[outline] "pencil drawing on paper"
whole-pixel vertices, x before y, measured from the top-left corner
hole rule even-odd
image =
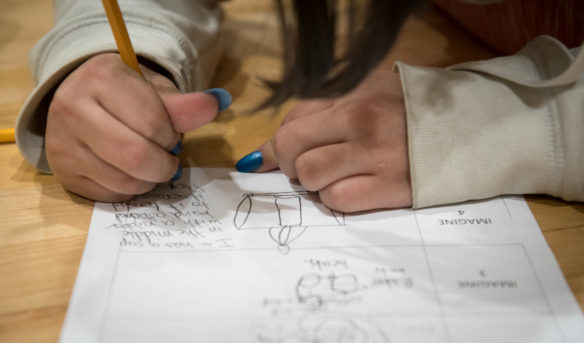
[[[303,202],[313,202],[309,197],[317,194],[316,192],[304,191],[292,192],[258,193],[249,193],[243,194],[243,199],[238,203],[233,222],[237,230],[258,229],[264,229],[268,231],[269,236],[277,245],[279,251],[285,254],[289,252],[291,243],[298,239],[310,227],[336,227],[345,225],[345,214],[326,208],[321,211],[322,215],[305,218]]]
[[[362,290],[357,275],[349,273],[338,275],[334,273],[324,276],[317,273],[308,273],[300,278],[295,287],[296,296],[299,303],[308,305],[313,310],[318,309],[328,303],[345,304],[347,305],[353,302],[358,302],[362,300],[358,293]]]
[[[295,328],[279,327],[270,329],[265,328],[264,332],[257,335],[257,342],[291,343],[306,342],[337,343],[390,343],[390,338],[376,324],[365,318],[341,313],[328,313],[311,315],[299,319]]]

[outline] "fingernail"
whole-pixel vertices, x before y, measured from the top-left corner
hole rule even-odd
[[[181,153],[183,149],[183,145],[182,141],[179,140],[175,146],[169,151],[169,153],[175,156],[177,156]]]
[[[232,97],[230,93],[226,90],[222,88],[213,88],[205,91],[205,93],[209,94],[215,97],[218,103],[219,111],[220,112],[228,108],[232,102]]]
[[[182,166],[179,163],[177,170],[175,174],[171,180],[169,180],[169,182],[173,182],[177,180],[182,176],[183,170]]]
[[[236,169],[241,172],[247,172],[245,173],[253,172],[260,168],[263,163],[263,157],[261,151],[254,151],[244,157],[238,161],[236,165]]]

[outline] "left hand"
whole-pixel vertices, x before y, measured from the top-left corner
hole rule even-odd
[[[409,172],[405,105],[399,75],[393,72],[373,72],[357,89],[346,95],[335,99],[311,100],[301,103],[287,114],[275,135],[258,149],[263,158],[263,163],[257,171],[267,171],[279,167],[290,179],[297,179],[307,190],[318,191],[322,202],[330,208],[338,211],[351,212],[373,209],[407,207],[412,205],[412,193]]]

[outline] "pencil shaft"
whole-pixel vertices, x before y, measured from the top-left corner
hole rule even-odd
[[[15,130],[12,128],[8,128],[10,129],[0,129],[0,143],[11,143],[15,141]]]
[[[110,25],[119,51],[122,61],[141,75],[142,75],[137,58],[135,54],[126,28],[117,0],[102,0],[103,5]]]

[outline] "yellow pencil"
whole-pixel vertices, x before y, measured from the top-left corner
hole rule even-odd
[[[15,129],[13,128],[8,128],[6,129],[0,129],[0,143],[13,143],[15,140]]]
[[[117,0],[102,0],[103,5],[111,28],[120,54],[122,61],[141,75],[142,75],[139,66],[137,58],[134,51],[125,25]]]

